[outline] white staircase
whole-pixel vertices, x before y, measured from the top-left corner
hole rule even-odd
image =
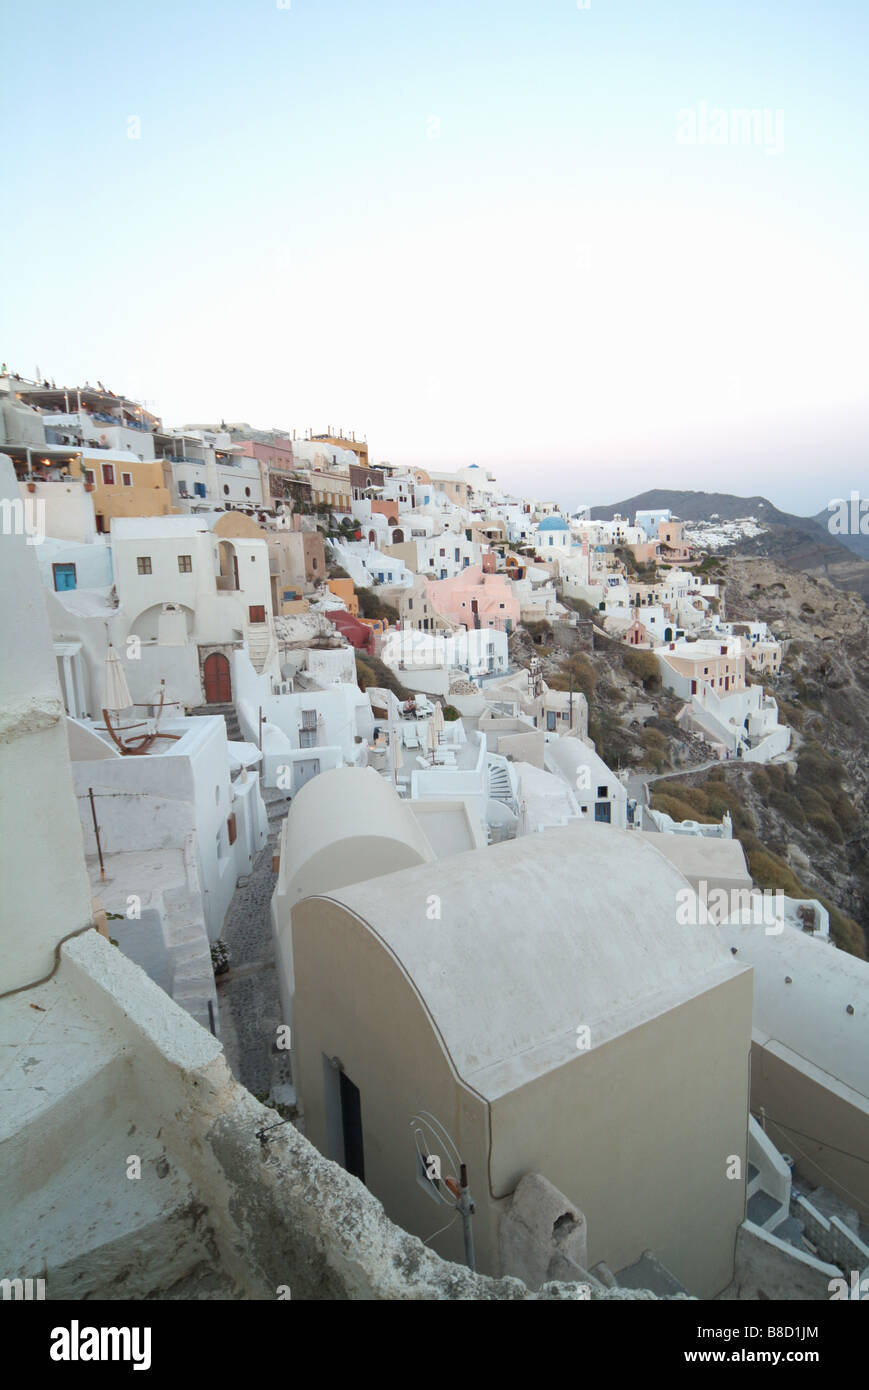
[[[487,758],[488,786],[488,793],[491,798],[502,801],[512,806],[515,802],[515,790],[506,759],[499,755],[489,754]]]
[[[271,628],[269,623],[251,625],[247,628],[246,639],[250,660],[258,674],[262,673],[269,659],[273,643]]]

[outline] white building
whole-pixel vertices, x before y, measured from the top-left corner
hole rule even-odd
[[[348,764],[365,766],[368,745],[374,738],[374,720],[369,699],[355,683],[339,681],[323,690],[293,691],[291,681],[278,682],[256,673],[243,651],[236,651],[233,660],[234,703],[245,740],[263,748],[262,776],[264,786],[278,787],[294,794],[308,781],[326,770]]]
[[[385,637],[381,653],[382,659],[399,673],[402,681],[418,672],[430,669],[463,671],[471,677],[506,672],[509,666],[507,633],[494,629],[466,629],[447,634],[414,629],[390,630]]]
[[[413,581],[413,573],[400,559],[378,550],[368,540],[357,542],[343,542],[332,540],[330,544],[335,561],[344,568],[356,587],[370,587],[375,584],[409,587]]]
[[[216,717],[160,720],[158,741],[143,756],[122,756],[101,728],[70,720],[67,727],[75,788],[93,888],[106,910],[120,917],[111,928],[122,949],[207,1028],[210,1000],[215,1027],[218,1011],[208,942],[218,939],[239,878],[249,873],[267,838],[268,825],[257,776],[244,770],[243,760],[256,767],[258,753],[229,743],[224,719]],[[101,876],[93,816],[95,810],[106,879]]]
[[[273,505],[271,499],[263,496],[262,475],[258,461],[242,453],[228,433],[199,430],[172,431],[168,436],[168,443],[162,443],[163,456],[170,460],[176,489],[181,503],[188,511],[207,510],[215,508],[256,508]],[[158,436],[158,448],[164,437]]]
[[[627,792],[625,786],[607,766],[592,747],[576,738],[566,737],[546,743],[544,756],[546,769],[561,776],[573,791],[582,818],[623,829],[627,828]]]
[[[394,555],[401,558],[412,571],[419,575],[434,579],[454,578],[461,570],[481,563],[481,546],[477,542],[468,540],[464,534],[449,530],[427,537],[408,537],[407,531],[400,526],[393,530]],[[405,537],[404,543],[398,542],[395,538],[399,533]]]
[[[534,526],[531,537],[532,542],[545,559],[555,555],[569,553],[573,542],[569,525],[560,515],[545,516]]]

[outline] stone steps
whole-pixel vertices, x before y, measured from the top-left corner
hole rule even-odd
[[[244,741],[242,735],[237,713],[233,703],[207,705],[194,708],[188,711],[189,715],[194,717],[219,715],[223,717],[227,728],[228,739],[233,742]]]

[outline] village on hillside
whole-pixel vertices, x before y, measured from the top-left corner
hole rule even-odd
[[[0,1009],[11,1086],[2,1114],[4,1271],[64,1298],[272,1298],[278,1285],[301,1297],[549,1297],[622,1297],[829,1300],[834,1281],[869,1280],[869,962],[842,943],[835,903],[769,886],[739,838],[739,777],[716,799],[676,785],[681,772],[743,768],[746,790],[791,776],[802,737],[774,692],[788,664],[789,636],[762,615],[731,617],[718,556],[740,538],[763,536],[758,518],[688,524],[664,509],[601,521],[552,499],[511,493],[476,463],[450,472],[372,461],[367,440],[345,429],[267,431],[223,420],[174,426],[101,384],[27,380],[6,368],[0,378],[0,496],[4,593],[3,768],[18,800],[4,819],[5,854],[22,869],[9,891],[15,921]],[[118,1154],[140,1156],[141,1181],[132,1185]]]

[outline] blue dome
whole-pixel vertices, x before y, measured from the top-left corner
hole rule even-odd
[[[545,517],[539,524],[538,530],[543,531],[566,531],[570,529],[567,524],[561,517],[555,516]]]

